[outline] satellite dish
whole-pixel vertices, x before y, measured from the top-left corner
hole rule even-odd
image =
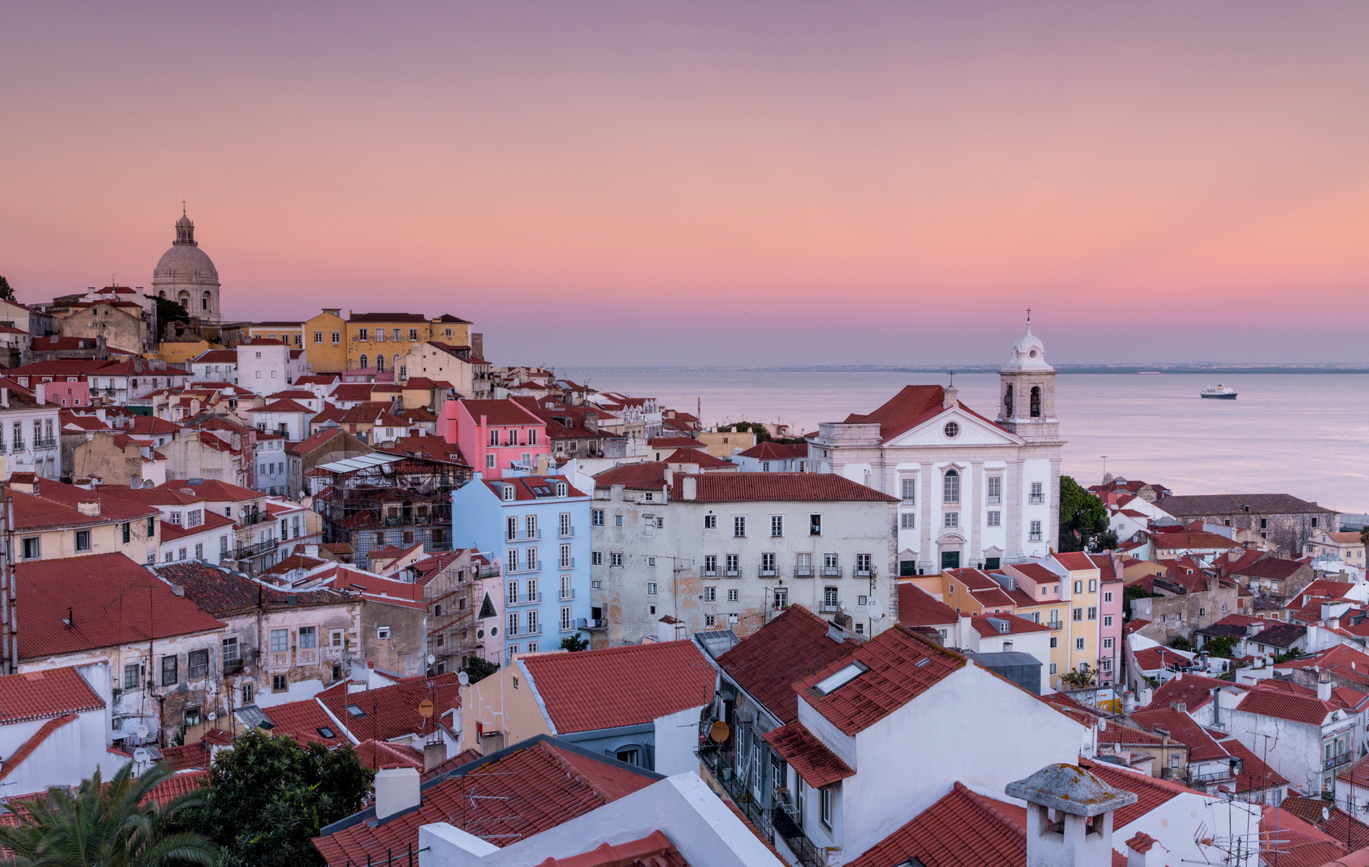
[[[870,618],[876,620],[883,619],[886,613],[883,604],[877,600],[872,600],[867,606]]]
[[[143,764],[147,763],[150,760],[151,756],[150,752],[146,749],[141,747],[133,751],[133,758],[136,763]]]
[[[430,666],[436,661],[436,657],[432,654],[428,654],[426,657],[426,661]]]
[[[709,739],[716,744],[720,744],[725,743],[730,736],[730,728],[725,721],[719,720],[713,723],[709,729]]]
[[[212,711],[211,711],[206,714],[206,719],[211,722],[215,721],[217,718],[217,713]]]
[[[470,679],[469,674],[465,671],[458,671],[458,681],[460,686],[465,687],[470,685]]]

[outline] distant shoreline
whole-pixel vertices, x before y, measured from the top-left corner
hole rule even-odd
[[[1190,363],[1184,364],[1154,365],[1054,364],[1056,371],[1061,374],[1131,374],[1198,375],[1294,374],[1301,375],[1352,374],[1369,374],[1369,366],[1299,365],[1277,365],[1241,366],[1214,364]],[[566,369],[579,370],[746,370],[759,372],[830,373],[999,373],[998,365],[805,365],[794,366],[683,365],[565,365]]]

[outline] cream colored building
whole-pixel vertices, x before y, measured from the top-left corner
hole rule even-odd
[[[15,562],[39,561],[102,554],[123,554],[135,563],[148,564],[154,562],[160,543],[160,524],[156,509],[128,501],[112,491],[90,490],[48,479],[40,479],[30,483],[11,483],[7,486],[14,505]]]
[[[1318,531],[1313,534],[1305,548],[1305,555],[1314,558],[1326,558],[1338,560],[1353,568],[1364,570],[1366,563],[1366,547],[1359,532],[1334,532]]]

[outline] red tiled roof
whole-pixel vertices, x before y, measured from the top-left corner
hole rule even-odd
[[[1003,587],[982,571],[968,568],[949,569],[946,573],[957,579],[967,587],[975,599],[981,604],[991,608],[1002,607],[1011,609],[1017,607],[1021,600],[1016,599],[1002,588]],[[1041,604],[1036,600],[1025,600],[1034,604]]]
[[[204,501],[230,501],[234,502],[260,499],[264,497],[263,493],[230,483],[214,479],[201,479],[193,481],[184,479],[177,480],[169,479],[164,483],[148,490],[155,492],[164,493],[170,496],[170,500],[153,500],[153,502],[186,504]]]
[[[883,632],[795,685],[802,699],[844,733],[853,735],[876,723],[914,699],[943,679],[966,665],[966,659],[901,626],[897,626]],[[824,696],[816,688],[816,684],[854,663],[862,664],[866,670]]]
[[[1132,714],[1132,720],[1150,731],[1164,730],[1173,738],[1189,747],[1189,762],[1198,762],[1224,759],[1229,755],[1188,713],[1168,708],[1160,708],[1152,710],[1138,711]]]
[[[1269,859],[1269,863],[1276,864],[1280,867],[1322,867],[1336,862],[1346,851],[1346,847],[1328,834],[1305,822],[1283,808],[1266,806],[1262,810],[1259,826],[1261,838],[1273,842],[1266,844],[1269,848],[1277,848],[1277,855]]]
[[[1186,672],[1182,676],[1169,679],[1154,691],[1151,703],[1140,710],[1149,710],[1169,707],[1175,703],[1183,703],[1189,711],[1195,711],[1206,705],[1211,699],[1212,689],[1238,689],[1243,691],[1249,688],[1234,682]]]
[[[1274,557],[1263,557],[1251,563],[1232,568],[1230,572],[1244,576],[1264,578],[1274,580],[1282,580],[1288,578],[1300,569],[1305,564],[1300,561]]]
[[[1214,533],[1202,531],[1181,531],[1179,532],[1162,532],[1153,534],[1152,539],[1154,546],[1157,550],[1200,549],[1232,548],[1237,547],[1237,543],[1226,537]]]
[[[346,681],[322,691],[315,697],[359,740],[387,740],[408,735],[434,732],[445,713],[460,706],[460,689],[456,673],[444,673],[430,678],[421,676],[402,679],[393,685],[348,693]],[[422,701],[433,701],[434,713],[433,718],[423,718],[418,709]],[[348,710],[349,706],[357,708],[361,714]]]
[[[1124,746],[1159,746],[1164,744],[1162,736],[1148,732],[1142,729],[1112,721],[1100,722],[1094,721],[1093,725],[1097,730],[1096,736],[1098,744]],[[1070,714],[1077,719],[1077,714]]]
[[[210,784],[210,773],[206,768],[180,770],[156,785],[145,796],[143,803],[154,802],[161,805],[165,805],[182,796],[198,790]]]
[[[290,399],[280,399],[272,402],[261,407],[248,410],[249,413],[296,413],[313,415],[315,411]]]
[[[697,448],[680,448],[667,457],[663,463],[670,465],[687,465],[691,464],[698,465],[700,469],[719,468],[733,469],[735,465],[730,462],[713,456]]]
[[[958,623],[959,616],[954,609],[933,597],[912,583],[902,582],[897,585],[898,621],[901,625],[912,627],[925,627]]]
[[[555,495],[555,483],[560,482],[567,484],[567,497],[582,497],[587,496],[574,487],[564,475],[549,475],[547,476],[510,476],[495,480],[486,480],[485,484],[497,494],[502,495],[502,486],[513,486],[515,500],[520,501],[534,500]],[[538,493],[537,488],[547,488],[547,493]]]
[[[604,843],[586,852],[572,856],[550,857],[538,863],[535,867],[691,867],[662,830],[655,830],[648,836],[635,840],[615,845]]]
[[[119,645],[219,629],[225,625],[185,598],[174,595],[170,587],[122,554],[113,553],[19,563],[14,568],[18,598],[20,659],[25,659]]]
[[[1281,688],[1275,688],[1261,683],[1247,693],[1236,707],[1240,711],[1274,717],[1305,724],[1321,725],[1327,716],[1337,708],[1336,704],[1322,701],[1309,691],[1292,692]]]
[[[477,749],[467,749],[450,757],[430,770],[421,772],[421,781],[425,782],[445,774],[449,771],[465,766],[482,758],[484,753]]]
[[[660,490],[666,485],[666,462],[641,462],[639,463],[622,464],[600,472],[594,476],[596,489],[608,489],[615,485],[621,485],[630,490]]]
[[[1155,671],[1170,665],[1181,666],[1188,666],[1192,659],[1164,646],[1156,646],[1134,652],[1134,657],[1138,670],[1145,671]]]
[[[684,479],[696,479],[697,491],[691,502],[715,503],[736,502],[834,502],[855,501],[893,503],[898,502],[896,498],[832,473],[738,472],[734,473],[674,474],[672,499],[676,501],[686,500],[684,493]]]
[[[364,864],[367,858],[385,859],[387,851],[403,851],[411,844],[416,848],[421,825],[445,821],[500,848],[556,826],[641,789],[658,779],[656,775],[586,752],[542,735],[422,784],[422,803],[416,808],[376,822],[373,808],[326,827],[313,843],[329,865]],[[470,799],[472,788],[478,788],[482,800]]]
[[[422,772],[424,765],[423,753],[411,746],[370,739],[357,744],[355,748],[361,764],[373,770],[396,767],[412,767]]]
[[[739,452],[737,456],[751,458],[763,461],[781,461],[807,458],[809,450],[809,443],[779,443],[772,441],[765,441],[744,451]]]
[[[701,450],[705,448],[705,444],[691,437],[657,437],[648,440],[648,446],[655,449],[673,448],[677,449],[679,448],[696,449]]]
[[[234,526],[234,520],[205,509],[203,513],[203,523],[192,527],[185,527],[166,521],[160,522],[161,539],[164,543],[199,534]]]
[[[803,780],[815,788],[821,788],[854,775],[854,771],[799,722],[794,721],[769,731],[762,738],[774,748],[777,755],[790,765]]]
[[[312,698],[270,706],[262,710],[272,725],[271,734],[290,737],[303,745],[318,743],[330,748],[351,743],[346,734],[332,718],[319,702]]]
[[[1115,828],[1125,827],[1136,819],[1150,812],[1181,794],[1196,794],[1202,797],[1203,793],[1179,784],[1120,767],[1111,763],[1095,761],[1081,758],[1078,764],[1114,788],[1132,792],[1138,796],[1138,800],[1132,804],[1120,808],[1115,812],[1113,822]]]
[[[858,644],[854,639],[836,640],[829,636],[830,625],[801,605],[794,604],[769,623],[718,657],[717,662],[724,672],[784,724],[797,719],[797,697],[790,685],[844,656]]]
[[[1048,625],[1035,622],[1011,613],[1001,612],[1002,613],[983,614],[972,617],[971,624],[981,637],[989,637],[1006,634],[1010,635],[1051,630]],[[996,626],[994,621],[1006,623],[1007,627],[1005,631]]]
[[[0,725],[4,725],[73,713],[77,713],[104,708],[105,704],[73,666],[22,673],[0,677]]]
[[[1241,766],[1236,779],[1235,792],[1240,793],[1251,792],[1289,784],[1286,780],[1261,760],[1243,744],[1233,737],[1226,737],[1218,742],[1225,751],[1241,760]]]
[[[647,723],[666,715],[708,704],[714,695],[715,673],[691,640],[681,640],[584,651],[530,655],[520,658],[557,735]],[[595,689],[587,690],[585,684],[595,684]]]
[[[1077,552],[1054,553],[1054,558],[1069,571],[1091,570],[1099,567],[1087,553]]]
[[[986,865],[1024,865],[1027,857],[1025,808],[976,793],[957,780],[950,792],[850,863],[848,867],[891,867],[909,862],[915,858],[922,863],[939,867],[982,867]]]

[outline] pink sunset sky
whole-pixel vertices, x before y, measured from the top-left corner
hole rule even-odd
[[[777,2],[284,2],[81,4],[52,0],[7,8],[0,71],[5,82],[0,269],[27,302],[111,281],[147,285],[184,199],[222,278],[225,314],[234,319],[304,318],[322,306],[457,314],[478,322],[499,362],[611,363],[996,362],[1030,304],[1057,361],[1196,360],[1361,360],[1369,296],[1369,2],[1341,2],[1041,2]]]

